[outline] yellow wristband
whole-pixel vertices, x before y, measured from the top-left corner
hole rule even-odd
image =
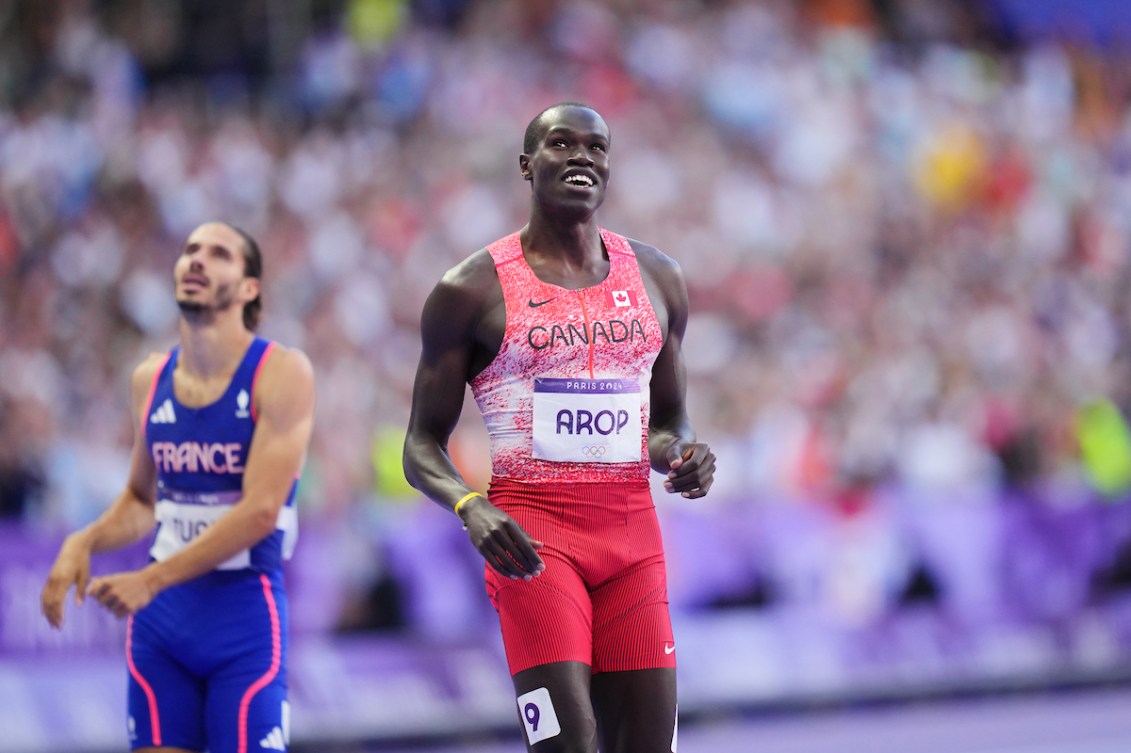
[[[453,512],[458,515],[461,506],[466,502],[475,497],[483,497],[484,495],[476,491],[474,491],[469,493],[456,502],[453,508]]]

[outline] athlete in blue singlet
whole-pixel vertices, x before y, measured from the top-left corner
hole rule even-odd
[[[131,384],[136,432],[127,487],[101,517],[65,540],[42,593],[42,610],[52,626],[61,627],[66,594],[75,585],[78,604],[86,594],[120,617],[128,617],[126,653],[129,677],[127,726],[131,749],[145,753],[287,751],[289,736],[286,675],[287,605],[281,567],[294,546],[297,529],[294,486],[307,451],[315,412],[312,365],[303,353],[254,336],[260,307],[261,254],[255,241],[236,227],[210,222],[191,232],[174,268],[176,297],[182,311],[179,345],[166,354],[152,355],[135,370]],[[127,546],[154,531],[149,564],[139,570],[90,578],[91,555]]]

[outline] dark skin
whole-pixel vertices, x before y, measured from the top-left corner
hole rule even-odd
[[[471,491],[451,462],[447,444],[463,409],[465,386],[494,359],[502,343],[506,318],[503,293],[488,250],[482,248],[445,274],[426,301],[421,318],[422,345],[404,451],[404,470],[411,484],[432,499],[450,508]],[[532,187],[529,221],[519,233],[526,261],[540,280],[572,291],[601,283],[611,268],[594,215],[604,200],[609,174],[610,133],[599,113],[580,105],[553,107],[538,118],[538,138],[532,153],[519,155],[520,174]],[[592,674],[589,665],[578,662],[559,662],[527,669],[513,678],[518,695],[544,686],[550,690],[563,732],[530,748],[539,751],[596,751],[598,742],[603,753],[669,752],[675,723],[675,670],[654,669]],[[681,346],[688,315],[687,290],[678,264],[650,245],[630,239],[649,298],[665,338],[652,371],[648,449],[651,468],[666,475],[665,489],[691,499],[706,495],[713,481],[716,460],[708,445],[698,441],[685,410],[686,378]],[[458,509],[472,543],[489,565],[505,577],[532,579],[546,568],[538,552],[543,544],[534,540],[508,515],[482,497],[471,497]],[[588,176],[593,185],[577,185],[564,179],[577,174]]]

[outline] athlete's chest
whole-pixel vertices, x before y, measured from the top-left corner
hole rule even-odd
[[[542,374],[574,375],[593,372],[605,374],[638,371],[652,362],[662,346],[663,332],[639,277],[611,275],[596,286],[572,290],[528,278],[505,288],[505,333],[501,349],[511,367]]]
[[[211,378],[205,379],[184,373],[179,369],[175,369],[172,375],[172,382],[171,387],[173,395],[178,403],[188,408],[198,409],[217,403],[229,390],[235,376],[235,372]]]
[[[185,443],[247,444],[254,429],[254,421],[250,380],[237,375],[226,380],[199,380],[183,376],[179,378],[175,369],[172,374],[166,373],[155,385],[146,430],[148,440],[152,443],[173,443],[179,447]]]
[[[647,296],[639,289],[603,285],[577,290],[551,289],[532,290],[530,294],[511,297],[507,307],[507,329],[512,339],[517,337],[533,351],[583,346],[600,349],[657,346],[662,335]]]

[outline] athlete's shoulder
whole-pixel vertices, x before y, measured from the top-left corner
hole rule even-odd
[[[497,271],[489,251],[485,247],[471,254],[446,272],[435,286],[427,301],[425,316],[430,310],[444,319],[455,320],[465,316],[475,320],[485,310],[498,303],[502,296],[502,290]]]
[[[662,301],[673,321],[681,321],[686,315],[688,308],[688,295],[686,282],[681,268],[677,261],[653,246],[633,239],[628,239],[635,253],[642,276],[648,282],[655,286],[655,291],[659,298],[652,299],[654,306]]]
[[[273,340],[271,349],[265,354],[262,369],[262,377],[285,383],[295,380],[304,382],[313,381],[314,373],[313,365],[310,359],[302,350],[292,347],[287,347]]]
[[[292,415],[312,415],[314,410],[315,392],[315,378],[313,364],[307,355],[299,348],[289,348],[276,343],[264,357],[259,378],[254,389],[254,399],[259,415],[285,416]]]
[[[159,372],[169,358],[169,353],[152,352],[139,362],[133,370],[130,382],[130,390],[133,404],[139,412],[142,410]]]
[[[136,365],[132,373],[131,383],[135,389],[141,387],[148,390],[154,379],[169,357],[170,353],[151,352]]]
[[[439,285],[453,288],[476,287],[492,280],[497,280],[497,273],[493,258],[487,248],[481,248],[466,257],[457,264],[446,271],[440,281]]]
[[[678,262],[672,257],[663,252],[654,246],[635,239],[625,237],[627,241],[635,254],[642,268],[660,279],[666,279],[670,277],[682,277],[682,271]]]

